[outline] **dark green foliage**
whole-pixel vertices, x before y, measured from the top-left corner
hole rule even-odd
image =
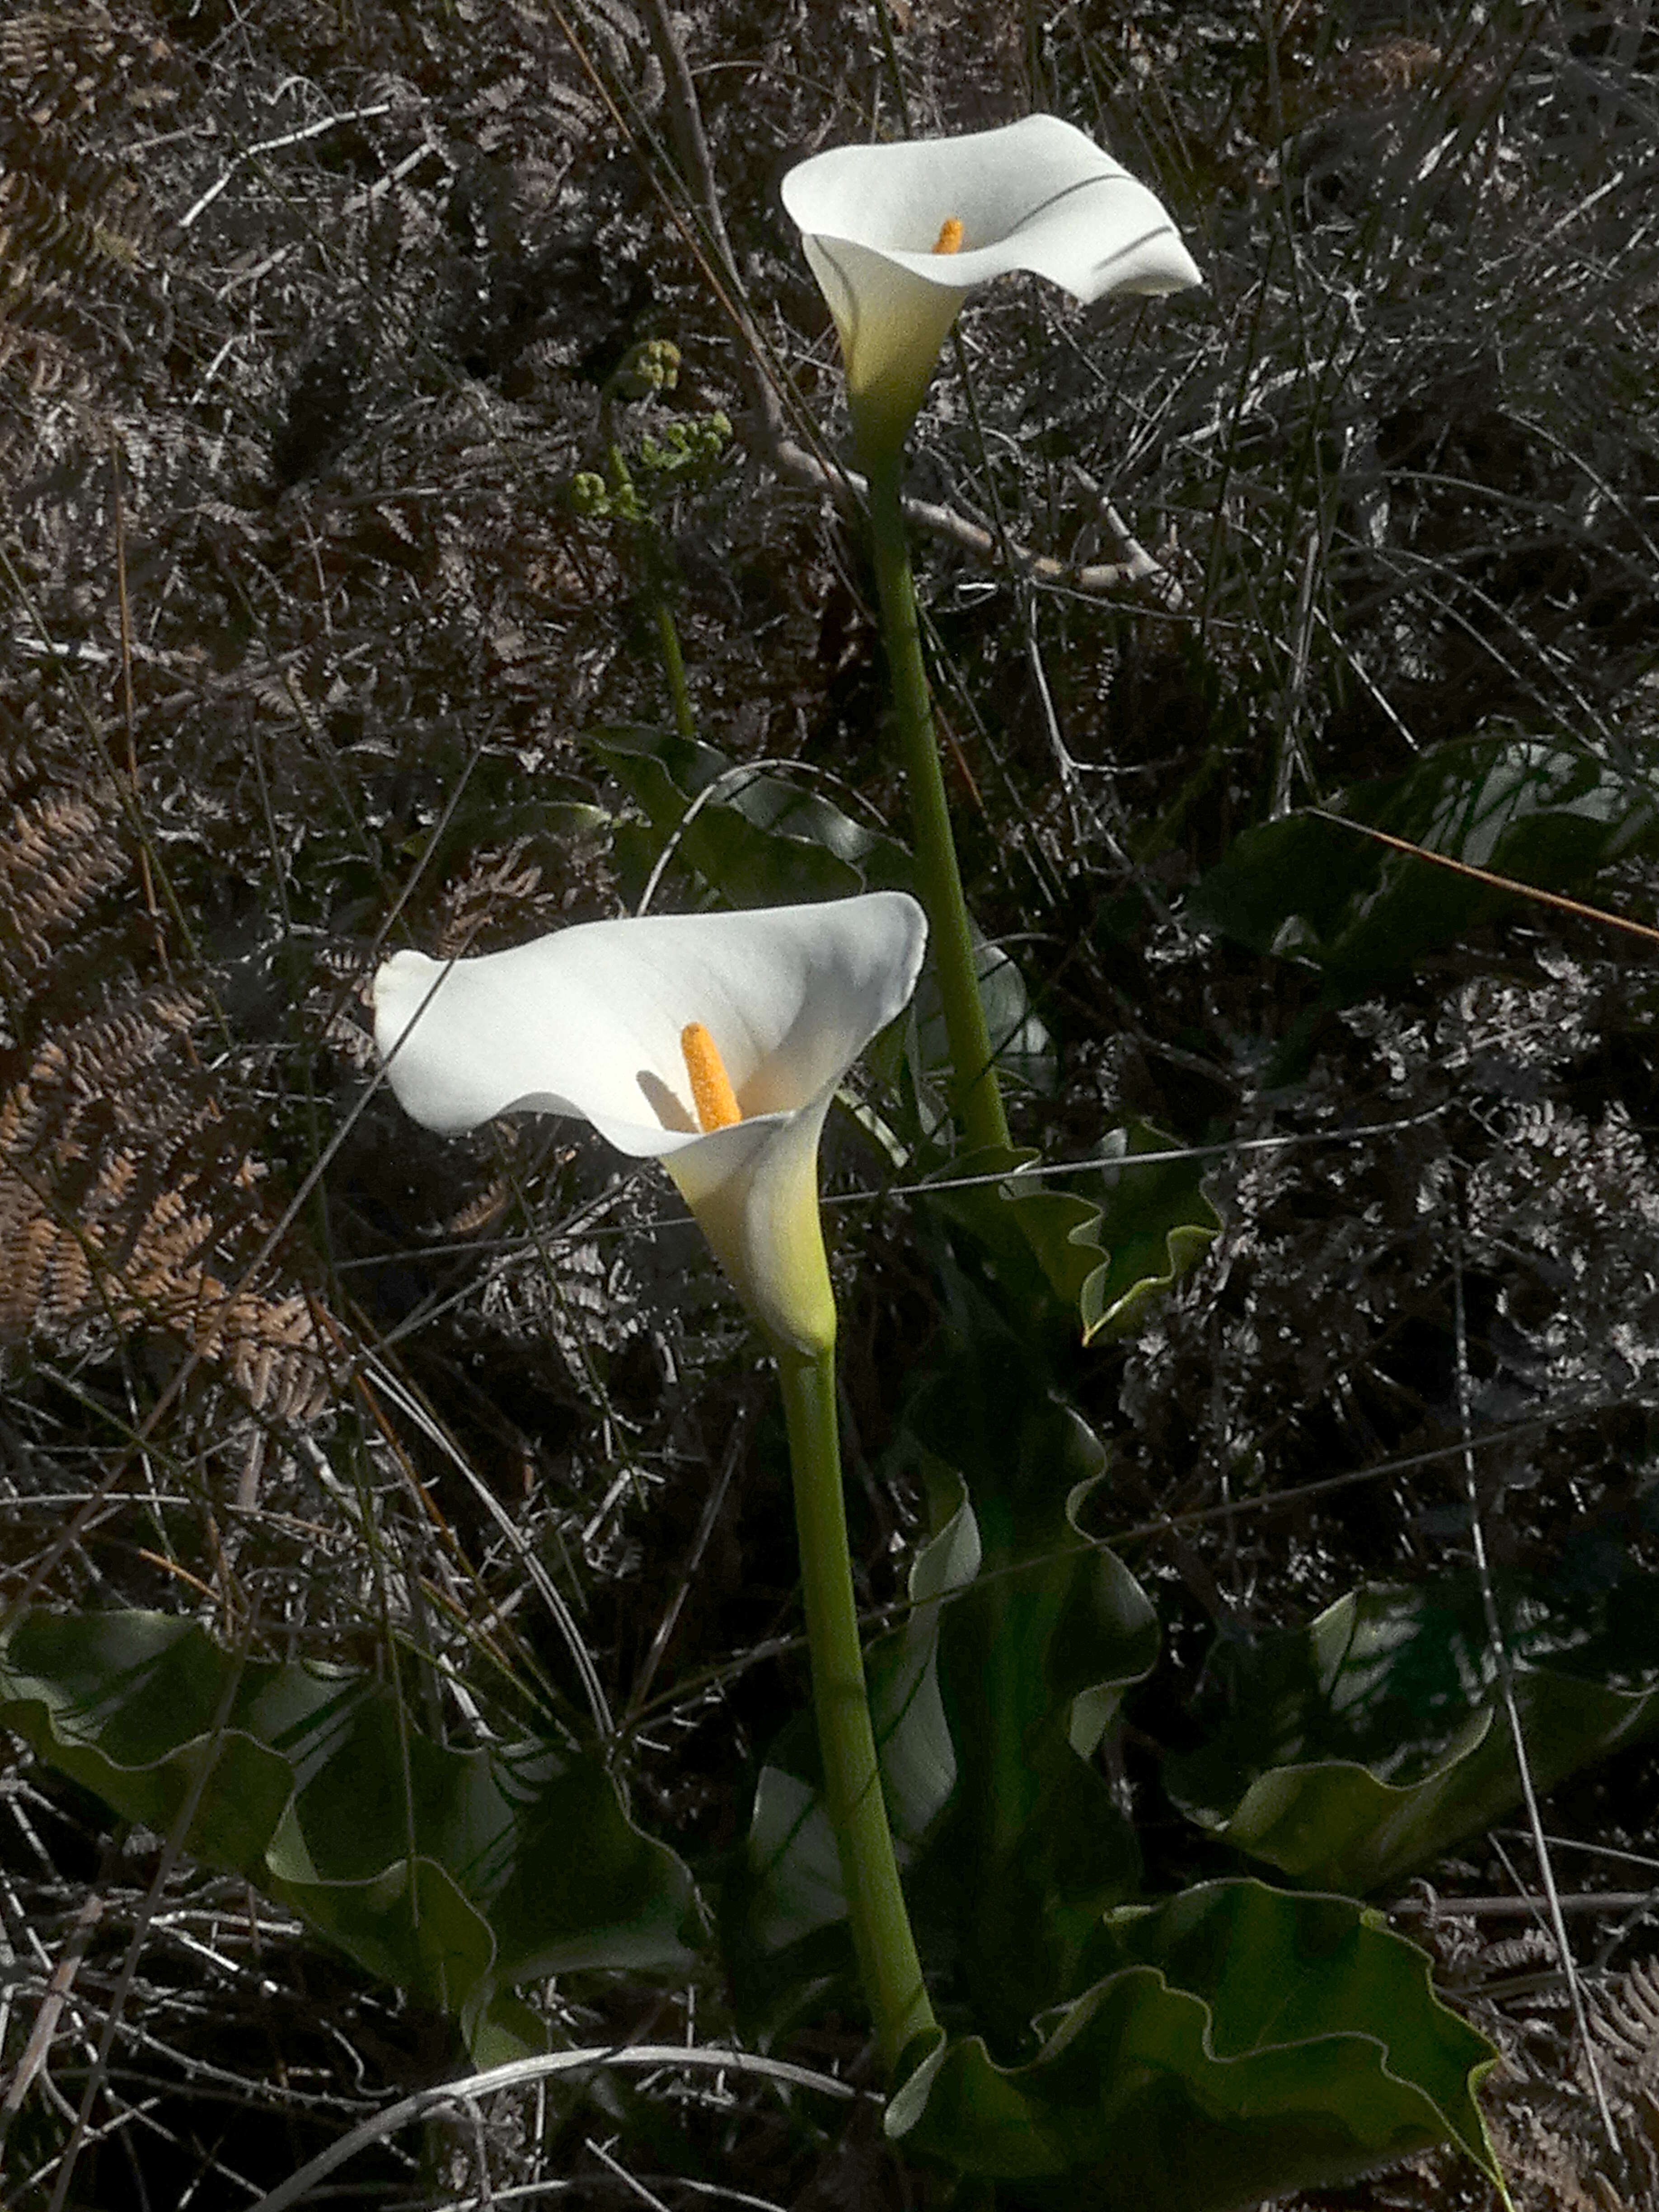
[[[951,1164],[935,1202],[983,1246],[1006,1292],[1023,1304],[1033,1333],[1042,1334],[1045,1322],[1073,1333],[1081,1322],[1081,1340],[1087,1345],[1131,1333],[1150,1304],[1199,1261],[1222,1223],[1203,1188],[1202,1163],[1145,1124],[1113,1130],[1099,1146],[1097,1174],[1081,1169],[1063,1182],[1024,1172],[1040,1164],[1040,1155],[971,1153]],[[1008,1178],[999,1182],[976,1182],[1005,1170]]]
[[[1165,1761],[1165,1783],[1184,1811],[1236,1847],[1310,1886],[1363,1894],[1397,1885],[1405,1875],[1513,1815],[1522,1795],[1504,1686],[1497,1674],[1480,1592],[1472,1578],[1442,1578],[1414,1592],[1365,1588],[1340,1601],[1303,1629],[1282,1630],[1254,1648],[1224,1644],[1214,1656],[1212,1699],[1221,1723],[1203,1747]],[[1514,1698],[1534,1785],[1542,1790],[1659,1727],[1659,1645],[1651,1632],[1656,1583],[1640,1575],[1596,1594],[1506,1587],[1502,1591]]]
[[[734,761],[714,748],[647,728],[607,731],[592,738],[592,750],[646,816],[648,832],[630,825],[617,836],[618,868],[636,898],[659,855],[672,839],[676,856],[727,902],[740,907],[851,896],[860,890],[912,888],[908,852],[894,838],[853,819],[806,775],[794,780]]]
[[[1472,2094],[1492,2055],[1484,2042],[1432,1997],[1425,1957],[1343,1899],[1291,1898],[1246,1881],[1190,1887],[1176,1899],[1143,1904],[1143,1865],[1133,1825],[1095,1761],[1103,1741],[1119,1749],[1126,1702],[1159,1658],[1156,1613],[1127,1567],[1082,1534],[1079,1519],[1110,1485],[1099,1442],[1035,1379],[1030,1353],[981,1309],[959,1312],[964,1338],[916,1395],[908,1439],[943,1525],[914,1571],[908,1629],[872,1659],[874,1708],[888,1723],[883,1766],[896,1830],[911,1848],[906,1883],[950,2044],[927,2059],[890,2107],[889,2133],[941,2163],[1011,2183],[1009,2203],[1059,2204],[1080,2188],[1108,2207],[1144,2205],[1165,2190],[1203,2212],[1246,2203],[1268,2187],[1337,2179],[1449,2134],[1490,2169],[1492,2155]],[[835,1851],[799,1736],[765,1770],[738,1894],[754,2004],[778,2011],[782,1992],[848,1967],[844,1951],[824,1940],[841,1909]]]
[[[1326,973],[1330,996],[1353,999],[1482,927],[1525,910],[1524,898],[1389,849],[1324,817],[1294,816],[1246,830],[1190,894],[1186,909],[1194,920],[1257,951],[1308,959]],[[1615,767],[1587,748],[1498,737],[1443,749],[1401,777],[1352,789],[1336,802],[1337,811],[1426,851],[1548,892],[1581,891],[1617,860],[1653,852],[1659,835],[1652,776],[1646,769]]]

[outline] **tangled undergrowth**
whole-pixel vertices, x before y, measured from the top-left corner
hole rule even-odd
[[[912,441],[917,566],[974,914],[1024,980],[1013,1109],[1019,1140],[1098,1171],[1103,1138],[1133,1122],[1197,1150],[1220,1235],[1118,1340],[1056,1333],[1044,1380],[1104,1441],[1110,1480],[1091,1514],[1157,1601],[1164,1653],[1098,1757],[1158,1890],[1216,1874],[1233,1808],[1178,1788],[1264,1654],[1361,1583],[1420,1589],[1474,1540],[1571,1645],[1659,1564],[1659,1066],[1652,942],[1403,860],[1310,805],[1644,922],[1659,884],[1659,237],[1651,216],[1659,34],[1636,5],[997,6],[577,7],[67,0],[0,24],[0,569],[8,611],[0,723],[0,1601],[188,1619],[245,1656],[359,1667],[441,1745],[471,1751],[532,1717],[611,1723],[634,1818],[713,1884],[744,1837],[757,1775],[805,1694],[782,1438],[758,1346],[669,1189],[564,1121],[517,1121],[458,1145],[424,1135],[377,1089],[363,987],[386,948],[479,951],[606,913],[853,890],[907,836],[861,536],[833,465],[848,444],[833,334],[776,197],[783,170],[826,143],[1066,114],[1158,188],[1206,273],[1203,292],[1084,308],[1024,278],[977,300]],[[462,2065],[454,2021],[329,1945],[309,1917],[193,1858],[21,1742],[0,1802],[0,2052],[7,2204],[247,2206],[349,2128]],[[1578,2000],[1548,1926],[1531,1834],[1513,1810],[1372,1895],[1503,2055],[1486,2110],[1524,2212],[1659,2203],[1659,1757],[1613,1739],[1543,1799]],[[878,2205],[946,2201],[884,2142],[855,2008],[768,2021],[769,2049],[860,2093],[836,2106],[744,2075],[629,2074],[441,2109],[368,2144],[345,2177],[380,2203]],[[965,1216],[923,1195],[881,1090],[827,1155],[859,1596],[873,1618],[897,1603],[931,1510],[914,1395],[993,1283]],[[540,1978],[520,1991],[556,2045],[724,2044],[765,2013],[701,1960]],[[1434,2152],[1295,2201],[1306,2211],[1497,2203],[1472,2167]],[[677,734],[655,620],[665,595],[684,648],[695,735]],[[1659,1645],[1633,1620],[1607,1667],[1632,1695],[1659,1676]],[[670,342],[674,374],[617,382],[646,341]]]

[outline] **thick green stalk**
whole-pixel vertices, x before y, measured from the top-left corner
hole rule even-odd
[[[912,2042],[936,2028],[902,1893],[881,1784],[863,1665],[847,1534],[837,1427],[833,1346],[814,1354],[776,1347],[789,1439],[815,1710],[830,1817],[836,1837],[845,1892],[864,1990],[890,2079]]]
[[[911,799],[918,890],[927,915],[956,1083],[954,1103],[971,1146],[1008,1148],[1010,1140],[978,980],[978,970],[952,834],[921,648],[915,588],[901,502],[902,453],[896,447],[887,457],[866,455],[874,556],[884,631],[902,757]]]

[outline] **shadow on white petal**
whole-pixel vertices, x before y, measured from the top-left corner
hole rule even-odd
[[[664,1130],[678,1133],[699,1134],[697,1126],[690,1110],[666,1083],[651,1069],[641,1069],[637,1075],[640,1089]]]

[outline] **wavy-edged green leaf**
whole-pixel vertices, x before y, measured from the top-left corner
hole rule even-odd
[[[1222,2207],[1297,2185],[1339,2179],[1447,2136],[1492,2168],[1472,2090],[1491,2049],[1432,1996],[1426,1958],[1346,1899],[1286,1896],[1251,1881],[1205,1886],[1152,1906],[1133,1902],[1139,1869],[1134,1837],[1094,1757],[1123,1698],[1155,1662],[1158,1632],[1147,1601],[1121,1563],[1079,1534],[1079,1516],[1105,1470],[1100,1443],[1051,1390],[1030,1350],[975,1304],[969,1291],[957,1311],[961,1334],[906,1416],[925,1468],[959,1470],[974,1504],[984,1553],[978,1575],[945,1607],[939,1635],[939,1687],[958,1765],[958,1782],[906,1880],[938,2001],[979,2031],[937,2053],[894,2102],[892,2130],[906,2146],[993,2179],[1010,2204]]]
[[[1222,2212],[1297,2189],[1335,2182],[1446,2138],[1499,2179],[1473,2091],[1495,2054],[1432,1994],[1426,1957],[1348,1899],[1282,1894],[1251,1880],[1204,1885],[1158,1906],[1111,1913],[1097,1937],[1092,1985],[1045,2023],[1042,2047],[1023,2064],[999,2065],[980,2036],[953,2039],[927,2060],[889,2105],[887,2131],[908,2150],[999,2181],[998,2203],[1124,2212],[1169,2205],[1187,2212]]]
[[[746,907],[849,896],[865,889],[912,889],[913,869],[906,848],[878,830],[857,823],[805,781],[735,763],[714,747],[645,726],[609,728],[589,739],[592,749],[645,813],[652,830],[649,848],[633,849],[622,831],[616,848],[625,874],[636,874],[635,896],[665,841],[682,830],[679,857],[729,903]]]
[[[1079,1322],[1085,1344],[1114,1340],[1138,1325],[1148,1304],[1194,1265],[1224,1224],[1203,1188],[1201,1167],[1194,1160],[1155,1157],[1177,1149],[1172,1140],[1146,1123],[1134,1123],[1108,1133],[1091,1166],[1073,1179],[1080,1188],[1063,1188],[1026,1173],[1041,1158],[1036,1152],[977,1152],[954,1162],[933,1202],[969,1229],[990,1254],[1004,1286],[1029,1307],[1059,1306]],[[1006,1167],[1006,1179],[964,1189],[948,1187],[965,1178],[998,1174]]]
[[[1389,849],[1331,821],[1294,815],[1244,830],[1224,859],[1188,896],[1188,915],[1257,950],[1297,955],[1325,969],[1336,997],[1358,992],[1514,907],[1512,896]],[[1612,860],[1659,846],[1659,795],[1651,782],[1617,770],[1585,748],[1504,736],[1441,747],[1401,777],[1355,787],[1339,804],[1341,811],[1416,845],[1544,890],[1571,891]]]
[[[672,1853],[633,1826],[612,1778],[593,1756],[536,1743],[453,1750],[417,1730],[389,1686],[344,1667],[241,1657],[218,1646],[199,1625],[150,1612],[23,1616],[0,1644],[0,1719],[27,1738],[43,1760],[88,1787],[123,1815],[179,1838],[191,1857],[240,1873],[296,1911],[369,1971],[455,2013],[499,2051],[509,2032],[505,1994],[515,1982],[581,1968],[671,1966],[685,1961],[683,1930],[694,1904],[690,1875]]]
[[[1201,1167],[1193,1159],[1147,1160],[1144,1156],[1176,1149],[1167,1137],[1145,1123],[1111,1132],[1100,1148],[1104,1199],[1097,1236],[1107,1261],[1085,1281],[1079,1298],[1085,1342],[1120,1336],[1139,1323],[1147,1305],[1196,1264],[1224,1224],[1220,1215],[1203,1189]]]
[[[1078,1992],[1078,1963],[1103,1911],[1133,1894],[1140,1867],[1133,1829],[1093,1757],[1126,1692],[1156,1662],[1159,1637],[1151,1606],[1125,1565],[1079,1531],[1078,1511],[1104,1472],[1104,1450],[1077,1413],[1052,1395],[1030,1352],[986,1311],[963,1316],[968,1334],[942,1361],[907,1413],[906,1432],[933,1484],[964,1480],[982,1547],[979,1573],[942,1608],[939,1633],[938,1685],[957,1767],[956,1786],[916,1862],[909,1888],[926,1953],[966,1999],[988,2034],[1016,2043],[1027,2037],[1032,2014]]]
[[[1210,1671],[1227,1706],[1226,1718],[1200,1749],[1165,1759],[1165,1786],[1188,1816],[1230,1844],[1301,1881],[1364,1893],[1382,1887],[1510,1814],[1522,1798],[1510,1726],[1498,1698],[1480,1592],[1472,1577],[1415,1590],[1368,1587],[1348,1595],[1304,1626],[1218,1650]],[[1659,1581],[1643,1576],[1573,1605],[1535,1589],[1511,1606],[1516,1699],[1534,1783],[1541,1790],[1659,1727],[1659,1681],[1650,1628]]]

